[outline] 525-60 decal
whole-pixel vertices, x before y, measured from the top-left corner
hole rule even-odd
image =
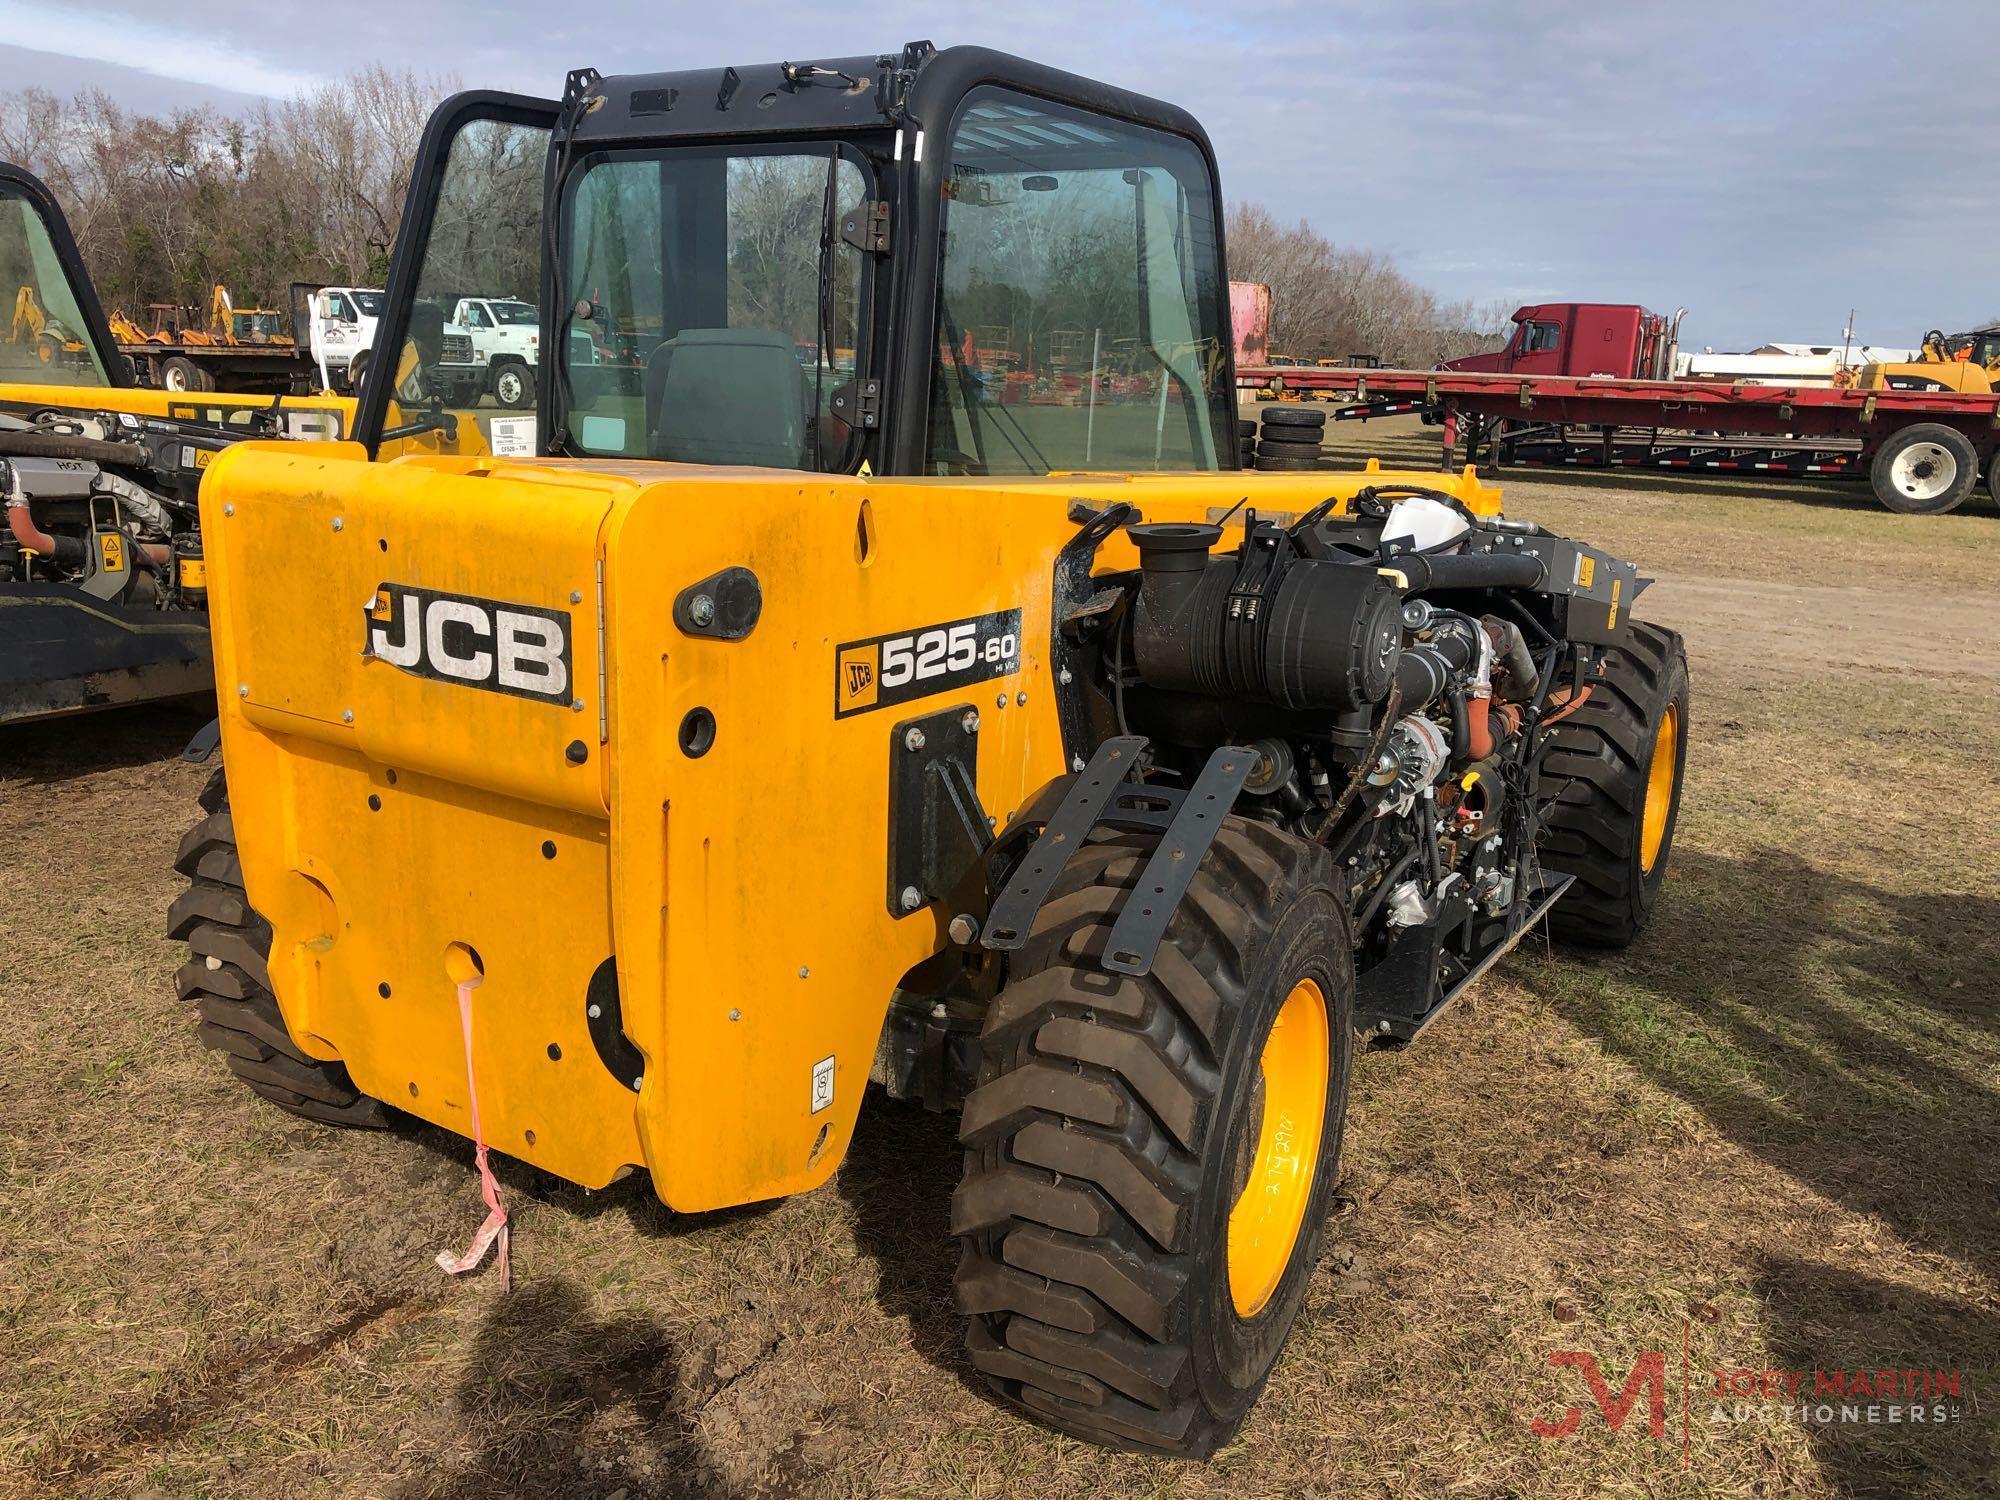
[[[836,654],[835,717],[845,717],[955,689],[971,683],[1011,674],[1019,668],[1021,649],[1021,612],[1013,609],[839,645]]]

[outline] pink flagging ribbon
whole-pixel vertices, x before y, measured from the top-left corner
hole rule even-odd
[[[448,1274],[460,1275],[477,1267],[496,1243],[498,1247],[496,1264],[503,1292],[511,1290],[510,1239],[508,1216],[500,1196],[497,1181],[490,1168],[487,1147],[484,1141],[474,1076],[473,1051],[472,992],[480,982],[479,975],[458,984],[457,990],[466,1058],[467,1080],[475,1146],[475,1157],[481,1181],[482,1197],[490,1211],[463,1255],[455,1257],[447,1250],[437,1254],[436,1263]]]

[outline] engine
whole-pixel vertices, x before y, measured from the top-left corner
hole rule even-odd
[[[1534,857],[1541,823],[1537,772],[1548,729],[1584,697],[1601,653],[1618,643],[1631,600],[1645,584],[1630,565],[1530,524],[1475,515],[1442,491],[1366,489],[1338,515],[1332,502],[1286,525],[1246,516],[1240,545],[1224,550],[1222,525],[1140,524],[1128,531],[1140,555],[1106,676],[1118,730],[1147,736],[1167,770],[1189,774],[1214,747],[1234,742],[1258,752],[1243,807],[1331,850],[1346,876],[1362,986],[1404,992],[1407,1012],[1418,1019],[1532,918],[1548,887]]]
[[[108,603],[137,608],[201,609],[206,597],[193,478],[180,479],[180,468],[196,469],[196,452],[206,458],[221,443],[190,439],[163,423],[143,423],[131,418],[46,415],[37,421],[0,415],[0,503],[6,522],[0,529],[0,583],[61,584]]]

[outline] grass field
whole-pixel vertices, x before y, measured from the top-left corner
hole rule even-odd
[[[1890,516],[1857,489],[1507,474],[1508,508],[1636,558],[1661,578],[1638,611],[1688,632],[1695,681],[1686,806],[1657,922],[1631,951],[1595,960],[1521,950],[1408,1052],[1366,1054],[1358,1065],[1339,1212],[1298,1329],[1240,1439],[1207,1467],[1118,1457],[1045,1432],[988,1401],[960,1355],[945,1207],[959,1167],[951,1122],[875,1101],[834,1185],[770,1207],[683,1219],[635,1181],[592,1195],[500,1161],[517,1228],[513,1294],[487,1276],[447,1285],[431,1255],[463,1241],[480,1212],[466,1144],[415,1124],[365,1135],[308,1126],[254,1099],[198,1048],[169,980],[181,954],[161,937],[173,851],[205,772],[173,757],[202,714],[152,710],[0,733],[0,993],[7,1002],[0,1109],[0,1493],[26,1495],[785,1495],[1976,1496],[2000,1485],[2000,809],[1992,731],[2000,694],[2000,518],[1987,498],[1941,519]],[[1715,1370],[1961,1370],[1955,1418],[1936,1425],[1714,1421]],[[1664,1354],[1665,1437],[1649,1436],[1645,1399],[1615,1435],[1558,1351],[1593,1353],[1615,1391],[1647,1350]],[[1338,431],[1338,451],[1430,465],[1431,430],[1384,423]],[[1574,1435],[1545,1440],[1528,1425],[1582,1408]]]

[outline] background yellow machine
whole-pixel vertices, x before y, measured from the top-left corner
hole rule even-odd
[[[967,1164],[952,1210],[970,1362],[1037,1417],[1099,1442],[1203,1457],[1232,1434],[1265,1382],[1301,1305],[1335,1180],[1354,1044],[1407,1042],[1546,913],[1566,940],[1617,945],[1644,925],[1665,872],[1686,745],[1687,670],[1677,636],[1633,621],[1634,567],[1498,512],[1498,496],[1468,474],[1239,473],[1218,181],[1199,124],[1173,107],[989,51],[912,45],[893,56],[612,79],[574,72],[560,102],[466,94],[432,119],[409,197],[381,335],[406,356],[369,374],[351,443],[237,446],[215,461],[200,498],[215,624],[223,760],[179,857],[190,884],[169,917],[202,1035],[258,1093],[314,1119],[377,1124],[391,1105],[588,1186],[643,1169],[668,1205],[695,1212],[814,1188],[840,1165],[866,1088],[959,1114]],[[451,425],[445,307],[458,287],[542,286],[536,411],[480,428],[481,453],[383,459],[386,444]]]
[[[0,723],[209,692],[212,682],[197,488],[219,451],[248,438],[331,440],[351,434],[355,402],[331,396],[281,397],[140,389],[102,312],[62,215],[43,183],[18,167],[0,162],[0,284],[18,285],[9,339],[0,345]],[[486,451],[480,419],[427,414],[401,426],[384,451]]]
[[[1948,336],[1939,330],[1928,331],[1922,341],[1921,358],[1913,362],[1864,364],[1854,381],[1862,389],[1937,389],[1979,394],[2000,390],[2000,330],[1991,328]]]

